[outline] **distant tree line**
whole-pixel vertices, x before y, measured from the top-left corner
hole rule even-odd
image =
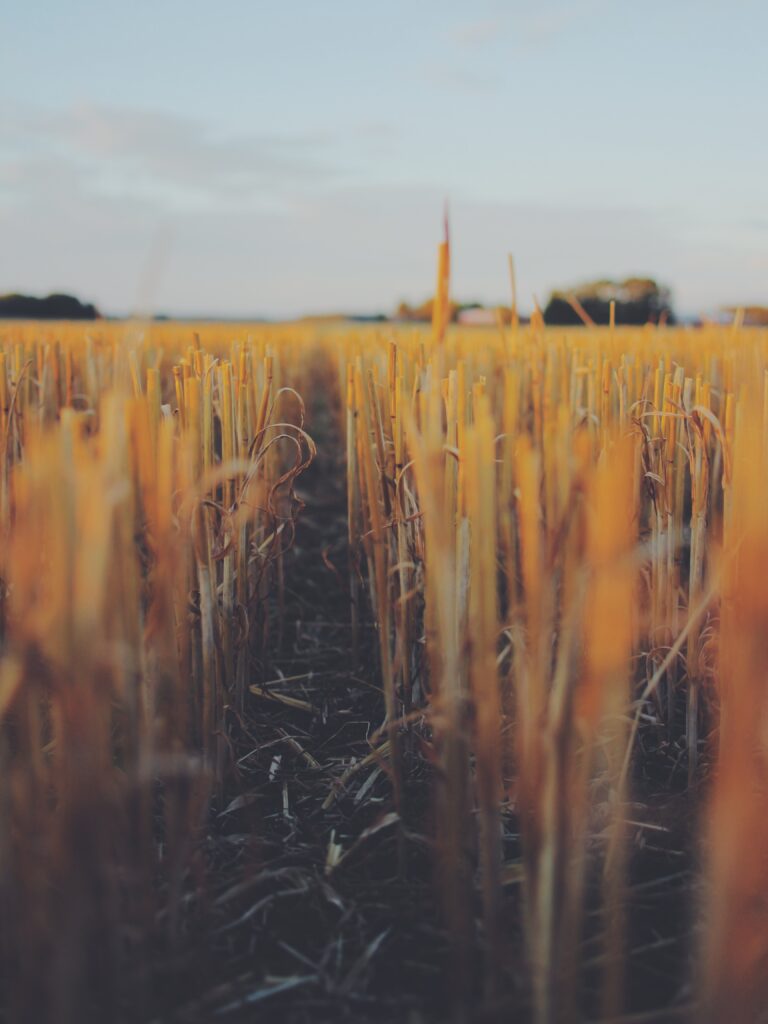
[[[435,300],[431,297],[418,305],[412,305],[404,301],[400,302],[395,312],[395,319],[399,320],[417,322],[427,322],[431,320],[434,301]],[[451,321],[454,321],[459,309],[459,305],[454,302],[450,302],[449,307],[449,317]]]
[[[576,326],[586,323],[605,325],[609,324],[611,302],[615,302],[615,321],[617,325],[643,325],[647,323],[675,323],[670,290],[650,278],[632,277],[618,281],[603,279],[587,283],[568,290],[553,290],[543,313],[545,324],[556,326]],[[395,312],[395,319],[403,321],[428,322],[432,316],[433,299],[429,298],[417,306],[401,301]],[[463,312],[482,308],[481,304],[450,302],[450,321],[455,322]],[[497,314],[505,324],[511,321],[511,310],[507,307],[498,307]]]
[[[0,296],[0,318],[62,320],[91,320],[101,317],[94,304],[87,304],[70,295],[64,294],[51,294],[42,298],[13,293]]]
[[[669,290],[650,278],[631,277],[621,281],[602,279],[579,286],[570,291],[558,290],[553,292],[544,311],[545,323],[549,325],[578,325],[590,321],[599,325],[609,324],[611,300],[615,302],[615,323],[623,325],[642,325],[648,323],[673,323],[675,319]]]
[[[399,304],[394,315],[395,320],[418,322],[431,322],[434,298],[429,298],[420,304],[413,306],[404,301]],[[449,304],[449,321],[455,323],[462,312],[486,308],[480,303],[474,302],[460,303],[452,301]],[[493,306],[492,308],[501,318],[504,323],[509,323],[511,319],[511,310],[507,307],[499,307]]]

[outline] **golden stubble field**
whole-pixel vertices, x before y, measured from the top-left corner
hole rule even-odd
[[[400,1019],[404,998],[416,1020],[569,1020],[668,1019],[756,1022],[768,1003],[768,699],[768,332],[740,327],[555,329],[546,327],[452,328],[437,317],[433,328],[336,324],[250,325],[5,323],[0,329],[0,565],[0,901],[0,1013],[15,1020],[152,1019],[240,1019],[253,1012],[289,1020]],[[377,928],[389,900],[392,920]]]

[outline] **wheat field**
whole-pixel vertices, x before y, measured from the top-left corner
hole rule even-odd
[[[284,1020],[668,1020],[752,1022],[768,1018],[768,331],[740,326],[550,329],[537,314],[530,324],[466,329],[447,324],[445,286],[430,326],[9,322],[0,327],[0,576],[0,1017],[12,1021],[279,1019]]]

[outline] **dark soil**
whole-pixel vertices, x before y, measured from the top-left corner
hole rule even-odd
[[[405,755],[402,828],[393,815],[387,765],[372,760],[339,785],[349,767],[367,756],[384,714],[378,681],[373,627],[364,615],[358,652],[353,651],[349,608],[344,450],[331,390],[317,388],[306,426],[318,444],[318,457],[298,483],[306,507],[300,517],[292,550],[285,557],[284,635],[273,629],[271,663],[264,668],[265,688],[276,698],[252,697],[244,719],[232,722],[234,777],[218,805],[204,842],[208,882],[198,910],[190,913],[188,939],[175,957],[159,954],[148,981],[149,1018],[198,1024],[212,1020],[328,1024],[339,1022],[445,1021],[453,1016],[449,938],[441,926],[431,834],[431,773],[425,748],[414,743]],[[685,772],[676,753],[653,735],[648,738],[650,773],[636,779],[635,790],[643,795],[631,809],[626,990],[626,1020],[678,1021],[690,1011],[691,993],[688,988],[694,868],[690,797],[678,791]],[[518,894],[512,886],[508,893],[504,996],[492,1007],[480,1010],[479,986],[470,994],[466,1020],[527,1020],[527,977],[520,946]],[[602,920],[591,914],[584,948],[586,1017],[596,1019],[593,993],[599,984]],[[505,820],[509,850],[518,846],[514,818]],[[280,696],[304,703],[289,707]],[[480,975],[472,961],[469,977]]]

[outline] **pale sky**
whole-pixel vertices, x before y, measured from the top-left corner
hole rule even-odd
[[[109,312],[287,316],[313,311],[391,311],[400,299],[420,300],[432,293],[444,198],[450,199],[454,251],[453,292],[461,300],[507,301],[506,252],[515,253],[522,306],[556,288],[598,276],[650,274],[672,287],[679,312],[709,311],[724,303],[768,303],[768,58],[768,4],[763,0],[475,0],[265,2],[240,0],[0,0],[0,291],[69,291]]]

